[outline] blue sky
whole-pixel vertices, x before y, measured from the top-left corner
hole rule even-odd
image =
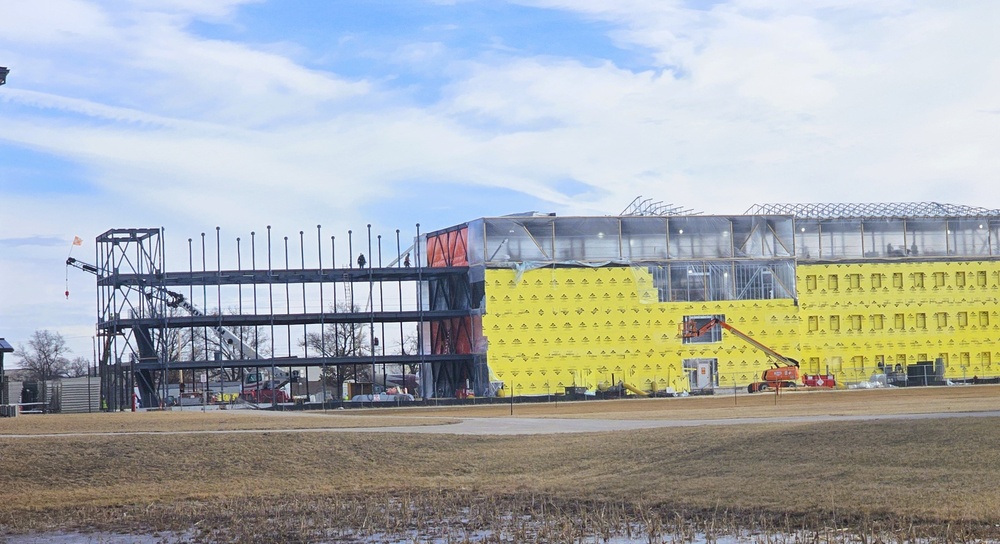
[[[164,226],[170,255],[183,254],[187,238],[219,228],[231,239],[271,225],[280,237],[323,225],[326,232],[362,231],[369,222],[382,234],[441,228],[472,218],[533,210],[561,214],[616,214],[638,195],[710,213],[739,213],[761,202],[941,201],[999,208],[1000,76],[997,3],[893,0],[626,0],[409,1],[118,0],[1,0],[0,64],[12,70],[0,98],[0,335],[18,345],[37,329],[57,330],[69,338],[76,354],[89,356],[94,324],[93,280],[70,274],[71,299],[65,301],[65,258],[74,235],[86,240],[74,256],[93,256],[95,236],[111,228]]]

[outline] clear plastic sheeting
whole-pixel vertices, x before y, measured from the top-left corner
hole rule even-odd
[[[1000,256],[1000,217],[931,217],[797,218],[788,215],[621,217],[557,217],[546,214],[478,219],[469,223],[469,263],[474,266],[516,267],[520,263],[569,264],[621,263],[742,259],[759,260],[794,258],[805,260],[845,260],[952,257],[975,257]]]
[[[631,261],[656,260],[666,260],[668,255],[666,234],[667,230],[667,219],[662,217],[621,218],[622,258]]]
[[[653,285],[657,292],[657,302],[744,300],[761,300],[783,298],[794,298],[795,288],[794,262],[790,259],[771,261],[678,261],[657,265],[633,265],[636,275],[640,277],[647,274],[653,278]]]
[[[722,216],[652,217],[577,217],[526,216],[481,219],[469,223],[469,261],[471,265],[510,266],[531,261],[553,264],[564,263],[630,262],[648,261],[747,258],[756,259],[791,257],[794,252],[793,219],[786,216],[764,217]]]
[[[560,261],[572,260],[586,262],[616,260],[621,260],[620,231],[618,218],[590,217],[592,218],[561,218],[554,221],[555,233],[554,245],[555,251],[555,260]]]
[[[928,219],[930,220],[914,220],[906,221],[906,228],[905,233],[906,237],[905,246],[907,250],[907,255],[913,257],[947,255],[947,235],[944,223],[939,220]]]
[[[981,257],[1000,256],[1000,220],[974,217],[962,218],[944,218],[925,217],[917,218],[824,219],[797,219],[794,226],[795,256],[803,260],[914,259],[944,257]]]
[[[733,257],[732,229],[731,220],[727,218],[706,216],[672,218],[668,225],[669,247],[669,258],[674,259],[711,258],[729,258]]]
[[[471,264],[481,264],[485,262],[485,219],[477,219],[467,223],[468,233],[468,241],[467,245],[468,251],[468,262]]]
[[[792,255],[795,241],[793,235],[793,222],[787,217],[776,217],[749,216],[732,218],[734,257],[786,257]]]
[[[905,257],[907,249],[903,221],[884,219],[870,219],[862,222],[863,236],[862,243],[864,251],[863,256],[867,258],[890,257]]]
[[[858,220],[827,220],[820,223],[819,239],[817,243],[819,250],[819,256],[824,259],[849,258],[855,259],[863,257],[863,249],[862,238],[863,234],[862,221]]]
[[[981,219],[957,219],[949,220],[947,229],[948,251],[949,255],[976,256],[990,256],[990,230],[986,221]]]
[[[497,218],[485,219],[484,262],[470,262],[470,264],[497,263],[514,263],[530,261],[553,261],[553,218],[543,217],[541,218]],[[469,253],[477,253],[471,249]]]

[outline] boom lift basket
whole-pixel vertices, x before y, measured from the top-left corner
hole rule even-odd
[[[683,339],[689,339],[698,337],[704,334],[709,330],[718,326],[717,324],[713,324],[708,330],[704,330],[699,326],[699,322],[696,320],[688,320],[679,324],[679,328],[680,334]]]

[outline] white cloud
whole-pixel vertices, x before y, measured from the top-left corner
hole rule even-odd
[[[227,25],[242,2],[161,1],[127,5],[63,0],[59,10],[0,0],[0,7],[18,29],[0,36],[0,53],[12,51],[16,82],[0,89],[0,141],[74,162],[98,193],[63,198],[15,196],[0,222],[5,237],[95,235],[110,227],[164,225],[174,245],[220,224],[229,238],[272,224],[282,237],[321,223],[330,235],[371,223],[407,229],[379,209],[404,206],[437,209],[430,200],[394,201],[415,180],[439,180],[471,195],[485,187],[506,188],[548,201],[558,213],[617,213],[637,194],[713,213],[738,213],[758,202],[813,201],[934,200],[999,207],[996,111],[1000,111],[1000,68],[990,56],[1000,45],[993,27],[1000,5],[977,3],[732,1],[703,10],[685,9],[682,2],[647,1],[547,0],[527,4],[566,12],[611,27],[609,39],[640,60],[633,63],[520,53],[515,49],[476,54],[439,42],[417,41],[390,51],[389,61],[446,79],[438,99],[423,106],[410,96],[412,82],[388,77],[348,77],[305,67],[295,61],[294,35],[286,48],[208,39],[192,34],[189,22],[208,19]],[[3,303],[25,316],[32,303],[61,293],[63,249],[49,248],[44,256],[17,251],[0,257],[4,272],[19,267],[17,282],[45,281],[31,297],[11,292]],[[424,230],[444,227],[437,215],[423,218]],[[40,259],[25,273],[17,259]]]

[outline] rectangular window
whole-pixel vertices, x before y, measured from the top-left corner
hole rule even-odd
[[[882,284],[882,274],[871,274],[871,285],[873,289],[877,289],[881,288]]]
[[[878,315],[871,315],[872,329],[877,330],[882,330],[884,327],[884,316],[880,314],[876,314]]]
[[[957,323],[959,328],[965,328],[968,324],[968,312],[957,312]]]
[[[856,371],[864,372],[864,357],[859,355],[852,357],[852,365]]]
[[[905,330],[905,315],[901,313],[896,313],[894,319],[894,328],[897,330]]]
[[[976,275],[976,282],[979,287],[987,287],[987,271],[978,271]]]
[[[960,287],[964,287],[966,283],[966,276],[965,272],[956,272],[955,276],[955,280],[956,286]]]
[[[984,327],[989,326],[989,311],[981,311],[979,314],[979,322],[980,326]]]
[[[862,331],[863,316],[854,314],[849,316],[850,330],[855,331]]]
[[[948,314],[945,312],[936,312],[935,317],[936,325],[938,329],[945,329],[948,325]]]
[[[829,319],[830,327],[831,331],[839,332],[840,328],[840,318],[836,315],[832,315]]]
[[[924,273],[920,272],[916,272],[912,274],[913,288],[924,288]]]
[[[806,275],[806,287],[807,291],[811,292],[816,290],[817,286],[817,279],[816,275]]]
[[[849,289],[860,289],[861,285],[861,274],[848,274]]]
[[[829,275],[827,278],[828,289],[832,291],[837,291],[839,287],[838,275]]]
[[[944,287],[946,279],[945,272],[934,272],[933,275],[934,287]]]
[[[991,366],[991,356],[992,358],[991,352],[985,351],[980,353],[980,361],[983,366]]]
[[[808,331],[813,332],[819,329],[819,316],[808,316]]]
[[[920,329],[926,330],[926,317],[925,313],[915,313],[915,328]]]
[[[682,344],[715,343],[722,341],[722,328],[719,324],[706,328],[713,319],[720,321],[724,321],[724,315],[713,315],[711,316],[684,316],[683,321],[683,327]]]
[[[893,287],[899,289],[903,288],[903,273],[893,273]]]
[[[971,358],[969,352],[961,352],[959,361],[961,366],[968,368],[970,365]]]

